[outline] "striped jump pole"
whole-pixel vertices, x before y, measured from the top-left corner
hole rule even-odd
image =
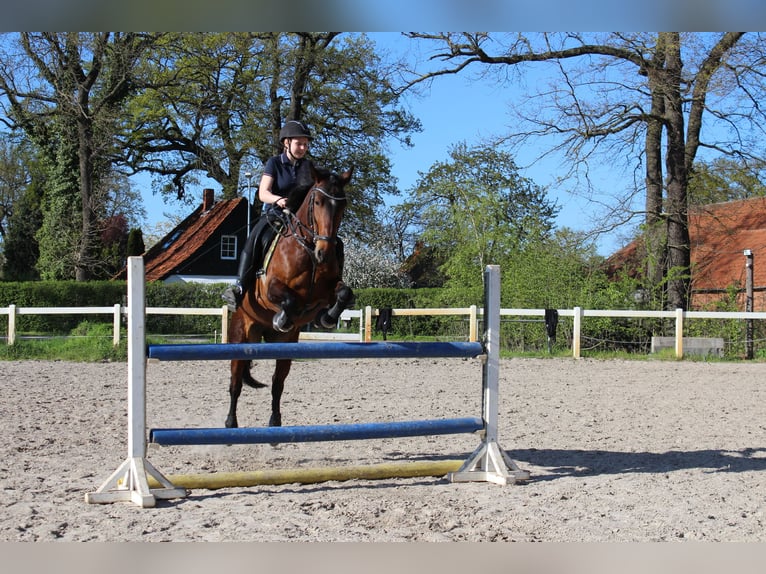
[[[487,266],[485,273],[485,343],[417,343],[405,342],[361,343],[357,342],[183,345],[145,345],[145,285],[143,261],[142,257],[130,257],[128,264],[128,387],[129,391],[128,458],[96,492],[85,495],[88,503],[106,503],[129,500],[143,507],[153,507],[158,499],[186,496],[184,476],[175,476],[173,481],[165,477],[146,460],[145,385],[147,360],[247,360],[317,358],[366,358],[481,357],[483,364],[482,417],[360,424],[287,427],[152,429],[148,439],[160,445],[239,444],[349,440],[471,433],[480,432],[482,438],[479,446],[463,464],[447,476],[452,482],[482,481],[505,484],[529,479],[529,473],[519,468],[497,444],[499,363],[500,276],[498,266]],[[391,469],[380,470],[365,469],[361,474],[391,473]],[[419,476],[431,475],[435,468],[417,469]],[[221,488],[225,482],[210,479],[211,487]],[[324,473],[309,470],[309,475],[315,479]],[[290,476],[306,473],[288,472]],[[345,479],[357,476],[350,472]],[[197,477],[192,482],[202,484]]]

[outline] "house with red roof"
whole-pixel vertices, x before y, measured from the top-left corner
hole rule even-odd
[[[233,282],[237,275],[238,257],[247,236],[247,218],[248,200],[244,197],[216,202],[213,189],[204,189],[202,204],[169,233],[144,253],[146,281],[214,283]],[[259,214],[251,212],[251,222],[253,225]],[[116,277],[124,279],[127,275],[125,270]]]
[[[745,310],[745,292],[747,275],[745,251],[752,253],[753,269],[753,311],[766,311],[766,197],[747,199],[693,207],[689,213],[689,228],[691,244],[692,280],[691,309],[706,309],[713,303],[726,297],[731,287],[738,290],[737,300],[739,310]],[[606,260],[608,269],[611,275],[622,269],[637,269],[643,257],[643,245],[640,239],[632,242],[616,252]]]

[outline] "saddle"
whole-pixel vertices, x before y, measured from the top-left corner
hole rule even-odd
[[[257,275],[261,275],[265,273],[280,237],[281,237],[281,230],[285,227],[286,223],[284,214],[275,211],[265,213],[259,223],[261,230],[256,241],[256,267],[255,271]]]
[[[262,239],[261,246],[263,255],[261,269],[257,272],[263,275],[268,267],[269,263],[281,236],[281,224],[278,229],[268,226],[264,231],[264,235]]]

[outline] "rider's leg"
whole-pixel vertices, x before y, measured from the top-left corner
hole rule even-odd
[[[266,224],[265,218],[260,218],[246,240],[245,245],[240,255],[238,271],[238,276],[234,284],[225,290],[222,297],[232,311],[236,310],[242,300],[244,294],[251,284],[254,273],[260,265],[261,257],[261,247],[259,237],[261,235]]]

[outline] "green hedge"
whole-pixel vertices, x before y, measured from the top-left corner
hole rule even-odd
[[[477,290],[457,291],[453,289],[431,288],[409,289],[381,288],[370,288],[356,290],[356,309],[363,309],[368,306],[374,309],[389,307],[397,309],[418,308],[464,308],[472,305],[483,306],[483,291]],[[468,333],[467,316],[408,316],[398,317],[394,316],[388,337],[404,339],[424,336],[433,337],[459,337]],[[373,335],[375,335],[374,324],[373,319]]]
[[[0,308],[13,304],[18,307],[111,307],[116,304],[127,304],[126,281],[104,281],[82,282],[71,281],[53,282],[0,282]],[[377,288],[356,290],[356,309],[389,307],[394,308],[463,307],[482,304],[482,293],[474,290],[463,293],[437,288],[411,289]],[[207,284],[150,282],[146,288],[146,305],[156,307],[210,308],[223,306],[221,295],[227,284]],[[68,334],[83,322],[112,324],[112,317],[107,315],[19,315],[17,319],[17,330],[22,333]],[[156,334],[211,334],[220,329],[220,318],[216,316],[147,315],[147,331]],[[465,319],[457,317],[402,317],[394,320],[389,336],[403,338],[423,335],[438,336],[454,330],[454,323]],[[0,333],[6,333],[7,323],[0,321]]]
[[[113,282],[109,281],[87,282],[65,281],[58,282],[48,281],[37,281],[35,282],[0,282],[0,307],[7,307],[13,303],[18,307],[90,307],[111,306],[124,302],[126,287],[125,282]],[[16,322],[18,331],[23,332],[64,334],[68,333],[83,321],[112,323],[110,316],[90,315],[19,315]],[[7,325],[2,325],[0,329],[5,334]]]
[[[116,304],[126,304],[127,297],[125,281],[72,282],[0,282],[0,308],[13,304],[19,307],[111,307]],[[627,350],[640,353],[648,353],[651,335],[673,335],[674,321],[653,319],[589,318],[584,325],[582,346],[584,350]],[[460,308],[483,304],[483,292],[479,289],[447,289],[433,288],[411,289],[376,288],[356,290],[356,308]],[[227,284],[167,284],[156,282],[147,284],[146,297],[148,307],[219,308],[224,304],[220,296]],[[408,339],[426,337],[457,339],[468,335],[467,317],[455,316],[394,317],[388,336],[393,339]],[[16,318],[18,334],[69,335],[86,326],[91,329],[100,324],[104,325],[105,333],[111,333],[112,315],[21,315]],[[202,335],[210,337],[220,329],[220,316],[198,316],[148,315],[147,320],[147,333],[162,335]],[[548,346],[543,322],[513,318],[501,320],[501,348],[509,350],[544,350]],[[687,336],[723,337],[727,343],[726,356],[744,355],[745,321],[723,320],[693,320],[686,323]],[[571,344],[572,317],[560,317],[556,348],[566,348]],[[766,322],[755,321],[755,338],[758,357],[765,354],[762,342],[766,337]],[[0,315],[0,335],[7,335],[7,319]],[[111,344],[109,337],[104,335],[105,344]],[[379,338],[380,334],[374,331],[372,336]],[[358,331],[358,323],[351,330]]]
[[[64,281],[60,282],[0,282],[0,307],[7,307],[11,304],[21,307],[111,307],[117,304],[125,305],[127,301],[127,287],[125,281],[99,281],[87,282]],[[146,285],[146,306],[204,308],[222,307],[221,293],[226,288],[224,284],[207,285],[153,282]],[[64,334],[69,333],[84,321],[92,323],[102,322],[111,324],[112,318],[108,315],[74,315],[18,315],[17,320],[17,331],[27,333],[41,333]],[[211,333],[220,329],[220,318],[213,316],[164,316],[148,315],[147,320],[147,330],[156,333]],[[7,332],[7,323],[0,326],[1,333]]]

